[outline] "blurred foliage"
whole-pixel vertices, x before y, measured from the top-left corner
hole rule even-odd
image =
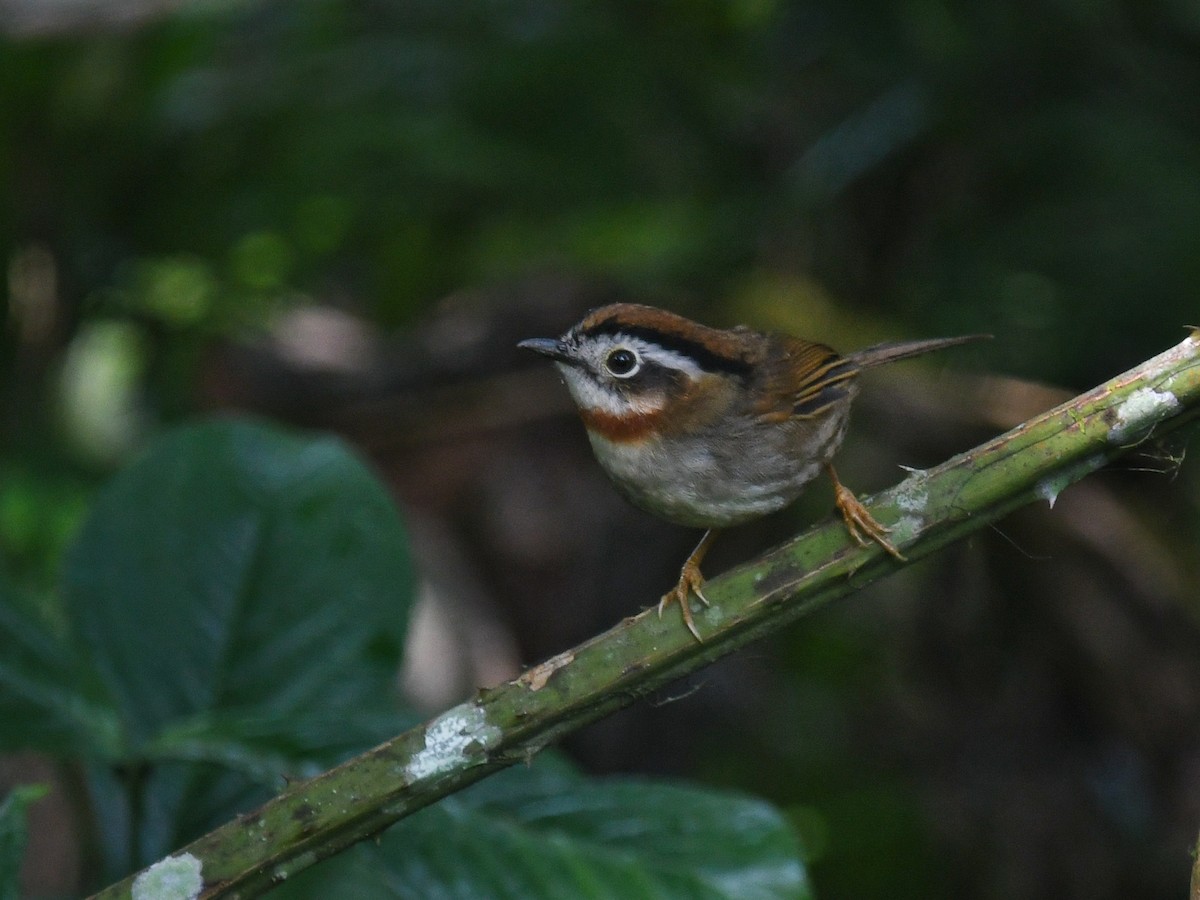
[[[43,785],[23,785],[14,789],[0,801],[0,900],[18,900],[17,878],[20,868],[27,838],[26,814],[30,806],[46,794],[47,788]]]
[[[91,891],[145,866],[272,796],[287,778],[310,777],[407,729],[417,718],[401,708],[394,691],[415,583],[406,537],[389,496],[338,440],[296,437],[249,422],[223,420],[172,430],[103,489],[63,561],[65,624],[57,635],[0,580],[0,750],[42,752],[59,761],[79,791],[69,796],[92,858],[83,887]],[[796,837],[784,818],[762,801],[695,787],[615,780],[592,781],[549,759],[532,769],[520,767],[389,831],[386,841],[289,880],[286,897],[427,897],[435,896],[592,897],[630,896],[808,898]],[[14,896],[25,833],[25,808],[46,789],[20,786],[0,804],[0,896]]]
[[[724,792],[638,778],[582,779],[550,754],[529,768],[517,766],[447,799],[386,831],[376,846],[362,843],[327,866],[316,867],[289,880],[280,898],[350,896],[367,900],[397,898],[582,898],[679,898],[683,900],[812,900],[792,830],[777,812],[762,802]]]
[[[227,0],[163,6],[133,25],[112,25],[117,0],[94,0],[94,19],[22,30],[19,1],[0,11],[0,244],[5,268],[6,327],[0,340],[0,566],[52,631],[68,627],[54,583],[63,546],[80,522],[96,483],[162,427],[194,413],[205,355],[216,339],[266,330],[282,312],[314,301],[347,309],[385,331],[417,324],[439,298],[460,288],[517,281],[531,272],[566,270],[726,322],[747,321],[853,345],[860,337],[993,331],[989,360],[998,371],[1083,388],[1177,340],[1180,325],[1196,321],[1200,223],[1200,12],[1183,0],[1020,0],[1005,4],[743,0],[440,3],[433,0]],[[834,749],[791,796],[817,847],[851,786]],[[922,842],[905,833],[909,802],[901,789],[868,802],[896,811],[892,849]],[[879,847],[830,850],[857,855],[830,878],[874,878],[861,863]],[[837,655],[825,645],[810,647],[824,678]],[[804,715],[838,714],[832,698],[803,707]],[[1194,477],[1180,486],[1200,506]],[[873,895],[861,882],[841,895]]]
[[[45,752],[78,766],[85,789],[71,799],[95,819],[82,839],[94,854],[92,875],[111,880],[160,856],[270,792],[263,790],[283,773],[312,776],[346,752],[368,746],[412,720],[399,715],[392,693],[415,582],[404,533],[391,500],[357,460],[335,440],[298,438],[248,423],[220,422],[188,427],[167,435],[103,489],[59,563],[62,600],[57,623],[21,599],[19,589],[0,581],[0,636],[6,649],[0,668],[0,750]]]
[[[68,321],[106,314],[137,318],[176,332],[247,327],[299,296],[346,296],[384,325],[407,322],[445,291],[554,264],[719,301],[757,270],[813,277],[843,303],[934,331],[985,325],[1011,339],[1014,366],[1048,379],[1090,379],[1109,370],[1091,360],[1141,355],[1132,339],[1161,345],[1163,335],[1136,311],[1149,303],[1171,321],[1191,308],[1200,265],[1193,238],[1200,226],[1200,187],[1194,175],[1200,130],[1187,99],[1200,89],[1200,21],[1187,3],[1015,3],[992,9],[918,0],[865,4],[740,2],[556,4],[539,0],[463,5],[302,1],[194,4],[132,33],[9,38],[0,59],[7,206],[0,227],[10,261],[32,245],[50,249]]]

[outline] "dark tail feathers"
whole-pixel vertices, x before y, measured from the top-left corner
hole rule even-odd
[[[861,370],[917,356],[930,352],[980,340],[990,339],[993,335],[985,334],[978,334],[957,337],[883,343],[847,354],[847,358]]]

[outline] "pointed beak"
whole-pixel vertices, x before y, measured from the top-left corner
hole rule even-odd
[[[565,343],[558,339],[535,338],[521,341],[517,346],[523,349],[527,349],[560,362],[572,362],[572,358]]]

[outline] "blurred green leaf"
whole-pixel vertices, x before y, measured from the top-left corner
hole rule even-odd
[[[384,835],[378,847],[360,847],[291,881],[278,895],[287,898],[350,896],[365,898],[632,898],[732,898],[752,900],[811,897],[796,838],[781,814],[768,804],[730,793],[634,779],[586,779],[541,759],[531,768],[515,767],[402,822]]]
[[[235,280],[248,289],[266,291],[284,288],[292,263],[293,251],[283,237],[274,232],[260,231],[244,236],[232,250],[230,264]]]
[[[19,874],[27,838],[27,825],[26,818],[29,807],[48,792],[48,788],[42,785],[25,785],[14,788],[0,803],[0,900],[20,900]]]
[[[210,263],[200,257],[188,254],[176,254],[137,260],[127,265],[122,287],[111,291],[103,299],[109,306],[147,317],[173,328],[185,328],[208,320],[213,314],[221,287]]]
[[[98,854],[98,871],[91,887],[98,888],[163,857],[200,834],[268,800],[276,789],[219,765],[188,762],[116,765],[99,762],[84,765],[88,801],[94,816],[93,828]],[[284,768],[273,779],[277,785],[289,772]]]
[[[413,574],[404,532],[392,501],[364,466],[336,439],[292,436],[262,425],[239,421],[218,421],[179,429],[167,435],[103,490],[67,556],[63,578],[66,604],[81,643],[114,700],[134,747],[150,740],[166,726],[206,710],[237,708],[269,717],[301,712],[342,711],[390,697],[412,598]]]
[[[45,599],[40,605],[49,613],[58,612],[48,608],[57,605],[48,597],[56,581],[63,552],[85,515],[92,488],[85,480],[54,466],[55,460],[42,458],[35,466],[16,456],[0,456],[0,469],[5,474],[0,481],[0,568],[5,568],[15,584]]]
[[[392,710],[394,703],[383,695],[378,702],[337,710],[300,711],[270,716],[259,711],[221,710],[203,713],[164,728],[144,749],[149,760],[181,761],[218,764],[265,785],[274,785],[282,772],[293,778],[313,777],[340,760],[419,723],[417,717]]]
[[[4,650],[0,657],[0,750],[34,749],[54,753],[112,753],[118,740],[116,711],[85,691],[85,679],[81,677],[81,666],[59,639],[17,603],[15,591],[0,572],[0,645]]]
[[[368,470],[336,439],[293,436],[259,423],[216,421],[174,430],[101,491],[65,560],[63,580],[65,607],[81,660],[96,672],[71,668],[61,647],[14,614],[0,620],[29,650],[0,665],[0,677],[29,657],[7,694],[39,713],[31,721],[54,725],[52,700],[80,719],[77,684],[98,682],[111,703],[105,742],[77,740],[62,726],[61,749],[92,757],[85,773],[97,821],[102,877],[114,879],[271,795],[285,777],[307,777],[411,724],[396,711],[395,682],[415,582],[405,536],[393,503]],[[66,695],[61,700],[32,675],[48,679]]]

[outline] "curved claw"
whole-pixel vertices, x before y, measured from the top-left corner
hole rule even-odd
[[[690,606],[690,597],[693,593],[707,607],[709,604],[701,589],[703,582],[703,578],[698,566],[685,566],[681,573],[679,582],[660,599],[658,606],[658,615],[661,620],[664,607],[671,602],[677,602],[680,607],[685,626],[698,642],[703,642],[694,621]]]
[[[704,579],[700,569],[700,564],[716,536],[717,530],[709,530],[683,565],[678,583],[659,600],[658,613],[660,619],[664,608],[671,601],[677,602],[680,606],[685,626],[698,642],[703,641],[695,625],[690,606],[690,597],[693,593],[706,607],[710,605],[702,590]]]
[[[833,482],[836,504],[843,517],[846,527],[852,538],[859,546],[864,547],[869,545],[868,538],[876,543],[897,560],[905,562],[905,558],[887,537],[890,530],[877,521],[851,491],[839,482],[832,465],[828,465],[827,470]]]

